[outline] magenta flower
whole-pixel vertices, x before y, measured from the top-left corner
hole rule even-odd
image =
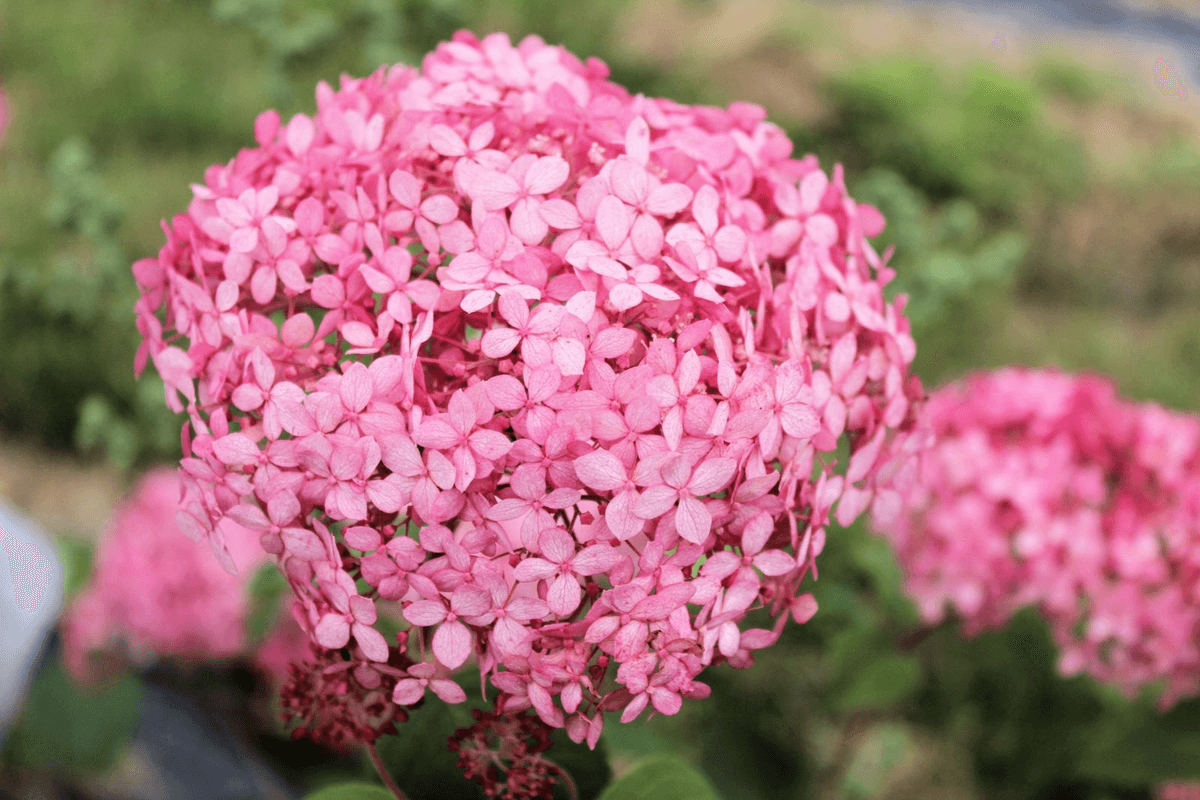
[[[870,504],[887,505],[923,392],[908,370],[915,352],[900,299],[883,300],[892,271],[864,237],[880,231],[879,212],[850,199],[839,166],[827,175],[812,156],[794,159],[786,136],[751,105],[704,109],[633,95],[608,81],[606,68],[531,37],[515,47],[503,34],[479,39],[463,31],[414,68],[398,66],[318,89],[317,112],[286,121],[267,111],[255,124],[257,146],[208,171],[186,212],[170,220],[159,256],[137,262],[139,368],[153,360],[173,408],[187,413],[181,523],[225,558],[222,528],[238,520],[251,528],[288,578],[313,662],[293,674],[284,697],[308,733],[329,741],[378,736],[428,693],[457,702],[448,673],[472,662],[508,713],[532,709],[544,721],[594,745],[609,710],[630,720],[648,707],[665,714],[708,693],[696,677],[714,662],[746,667],[788,622],[811,617],[805,585],[832,518],[846,524]],[[391,613],[410,625],[394,643],[373,635]],[[771,628],[745,629],[747,612],[761,607],[777,621]]]

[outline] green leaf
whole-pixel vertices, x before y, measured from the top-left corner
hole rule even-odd
[[[835,703],[839,710],[846,712],[884,708],[902,702],[916,690],[921,680],[921,667],[914,656],[900,655],[885,655],[861,668]]]
[[[394,800],[394,796],[387,790],[377,785],[362,783],[345,783],[323,788],[306,796],[305,800]]]
[[[670,758],[656,758],[640,763],[624,776],[616,781],[600,796],[600,800],[719,800],[718,796],[704,776],[681,760]]]
[[[135,732],[140,704],[140,687],[135,677],[127,676],[100,690],[77,686],[56,658],[48,663],[31,688],[21,717],[6,743],[7,758],[15,764],[33,768],[65,768],[78,773],[103,771],[114,765],[125,744]]]

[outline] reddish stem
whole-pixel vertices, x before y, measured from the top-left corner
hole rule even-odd
[[[570,800],[578,800],[579,796],[577,787],[569,773],[563,768],[550,760],[542,758],[542,760],[549,768],[560,776],[564,786],[565,786]]]
[[[383,763],[373,742],[367,742],[365,745],[371,761],[373,765],[387,789],[399,800],[408,800],[407,796],[403,792],[394,781]]]

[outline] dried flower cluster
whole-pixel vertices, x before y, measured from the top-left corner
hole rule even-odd
[[[922,421],[931,440],[907,478],[911,483],[899,508],[877,508],[876,525],[894,544],[913,595],[927,621],[941,620],[948,605],[962,618],[968,634],[1001,625],[1021,606],[1034,606],[1048,620],[1062,649],[1060,667],[1066,675],[1084,671],[1131,693],[1153,681],[1165,682],[1164,706],[1200,690],[1200,420],[1150,404],[1136,404],[1120,399],[1108,379],[1047,371],[1007,370],[974,376],[932,394]]]
[[[187,212],[163,226],[168,240],[158,257],[137,262],[140,369],[152,358],[175,409],[187,412],[181,524],[227,562],[227,525],[255,528],[293,587],[299,621],[328,659],[347,659],[347,681],[384,669],[399,649],[375,627],[381,613],[404,618],[412,665],[389,675],[397,707],[418,702],[429,690],[450,703],[464,698],[446,675],[474,658],[506,714],[533,708],[544,722],[594,744],[608,710],[629,721],[649,706],[668,715],[709,690],[694,679],[708,663],[750,664],[752,651],[774,642],[788,615],[803,623],[816,609],[800,586],[822,546],[830,512],[846,523],[859,515],[892,471],[921,389],[907,371],[915,351],[900,300],[886,302],[881,291],[893,273],[865,241],[884,226],[878,211],[848,198],[839,168],[830,180],[813,157],[791,158],[791,143],[757,106],[693,107],[629,94],[606,80],[607,68],[530,37],[514,47],[506,37],[459,34],[427,57],[421,69],[398,66],[317,90],[317,113],[285,122],[269,111],[256,121],[257,146],[208,171]],[[746,612],[764,606],[779,620],[773,629],[741,629]],[[849,454],[834,472],[832,453],[848,439]]]
[[[458,753],[458,765],[465,777],[479,783],[487,798],[552,798],[554,786],[565,772],[541,756],[551,747],[550,728],[537,717],[526,714],[512,715],[491,713],[474,710],[472,714],[475,721],[471,726],[458,729],[449,740],[449,750]]]

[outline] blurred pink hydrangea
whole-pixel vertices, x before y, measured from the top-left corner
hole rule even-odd
[[[10,121],[10,105],[6,92],[0,86],[0,144],[2,144],[7,132]]]
[[[1192,782],[1176,782],[1163,784],[1156,788],[1154,794],[1155,800],[1200,800],[1200,783]]]
[[[124,645],[132,662],[142,665],[162,655],[210,662],[240,656],[248,646],[246,624],[250,603],[248,584],[252,573],[267,560],[258,543],[257,533],[229,521],[222,524],[226,544],[239,573],[230,575],[212,556],[210,550],[184,537],[175,522],[181,486],[176,470],[155,470],[141,479],[123,505],[119,507],[97,550],[91,581],[70,606],[64,618],[64,659],[70,671],[80,679],[90,678],[90,655]],[[281,652],[268,659],[271,673],[286,674],[286,666],[275,663],[286,658],[304,658],[305,652],[280,641],[272,646]]]
[[[1165,683],[1164,706],[1200,689],[1200,419],[1151,405],[1120,400],[1108,379],[1045,371],[1010,369],[974,376],[931,394],[921,424],[930,444],[897,482],[907,484],[898,507],[876,509],[875,524],[894,545],[923,618],[934,623],[952,608],[969,634],[1004,624],[1019,607],[1033,606],[1047,619],[1062,649],[1060,668],[1067,675],[1083,671],[1132,693],[1152,681]]]
[[[294,682],[288,705],[313,735],[372,738],[430,692],[452,703],[466,697],[447,676],[473,658],[506,713],[532,708],[544,722],[594,744],[609,710],[630,721],[648,706],[668,715],[709,690],[694,679],[708,663],[751,664],[753,651],[774,642],[788,616],[803,623],[817,610],[800,586],[822,547],[829,515],[846,524],[867,508],[899,462],[921,386],[908,372],[915,350],[901,300],[885,301],[882,289],[894,274],[866,241],[885,224],[879,212],[848,197],[840,167],[829,178],[813,157],[791,158],[792,144],[758,106],[696,107],[634,95],[607,81],[608,68],[531,37],[514,47],[504,34],[478,38],[464,31],[429,55],[420,69],[399,65],[318,89],[316,116],[263,113],[254,125],[258,146],[208,170],[187,212],[172,219],[159,257],[138,261],[139,371],[151,359],[166,383],[169,405],[187,413],[181,525],[229,562],[221,527],[229,519],[256,530],[293,587],[300,621],[321,652],[313,673]],[[401,615],[410,627],[396,642],[375,627],[381,611]],[[771,629],[743,629],[746,612],[764,606],[778,621]],[[833,452],[848,439],[850,456],[834,470]],[[333,699],[342,710],[304,709]]]

